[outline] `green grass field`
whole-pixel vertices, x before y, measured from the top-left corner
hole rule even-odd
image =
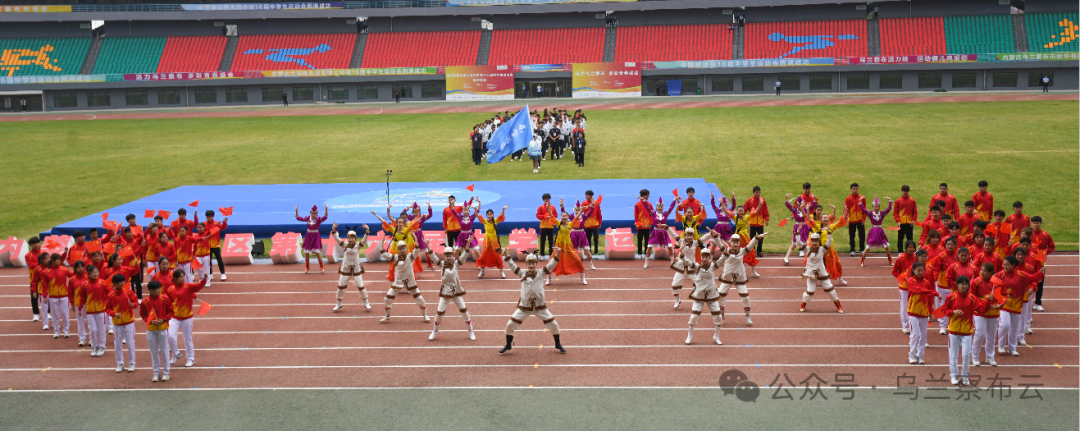
[[[745,200],[753,185],[761,185],[776,220],[787,213],[781,204],[785,193],[798,193],[801,183],[809,180],[823,203],[841,206],[850,182],[861,183],[863,195],[898,197],[900,184],[910,184],[922,210],[940,182],[948,182],[961,202],[971,197],[979,180],[988,180],[997,205],[1010,213],[1013,200],[1024,200],[1026,213],[1043,216],[1060,249],[1077,249],[1078,219],[1078,103],[1074,101],[907,104],[589,111],[589,145],[585,169],[569,161],[547,162],[541,175],[532,174],[529,163],[502,163],[477,167],[471,164],[466,134],[482,114],[438,114],[29,122],[3,123],[5,145],[0,147],[3,211],[0,215],[0,235],[26,237],[66,221],[182,185],[364,182],[384,182],[386,169],[393,169],[397,181],[455,181],[626,178],[703,177]],[[780,250],[781,242],[773,240],[769,250]]]

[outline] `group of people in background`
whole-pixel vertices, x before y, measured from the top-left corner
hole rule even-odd
[[[54,338],[70,338],[70,314],[74,311],[80,347],[91,346],[91,357],[105,356],[106,335],[112,334],[118,373],[125,369],[124,345],[127,347],[127,372],[135,371],[134,324],[136,313],[147,323],[147,339],[152,353],[153,381],[169,381],[170,366],[180,359],[178,336],[182,334],[185,344],[186,367],[194,365],[194,347],[192,337],[193,307],[197,292],[209,285],[212,277],[211,256],[217,259],[221,280],[227,280],[221,253],[221,231],[227,228],[227,217],[220,222],[216,221],[214,211],[208,209],[205,221],[187,219],[187,210],[182,208],[177,211],[178,218],[166,226],[160,213],[149,226],[138,226],[134,213],[126,216],[126,226],[109,229],[100,238],[98,229],[90,229],[89,235],[80,230],[73,233],[74,244],[59,253],[44,253],[39,237],[30,238],[27,261],[30,272],[30,294],[34,321],[44,320],[43,330],[48,330],[51,322]],[[142,283],[146,280],[148,294],[144,296]]]
[[[538,173],[544,160],[558,160],[564,157],[567,150],[573,154],[576,166],[584,167],[586,140],[585,133],[587,118],[580,109],[573,112],[554,108],[540,111],[534,110],[529,114],[530,125],[533,132],[532,139],[528,147],[514,152],[511,156],[510,161],[520,161],[527,154],[533,165],[533,172]],[[481,123],[475,125],[470,135],[470,141],[473,164],[478,165],[486,158],[488,141],[497,128],[511,119],[515,115],[507,111]]]

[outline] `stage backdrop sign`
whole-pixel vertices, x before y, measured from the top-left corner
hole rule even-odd
[[[514,75],[512,67],[506,66],[493,65],[491,66],[445,66],[446,92],[446,100],[487,100],[514,99]]]
[[[573,75],[572,81],[573,97],[577,98],[584,97],[641,97],[641,68],[639,63],[633,62],[618,62],[614,63],[576,63],[572,65]]]

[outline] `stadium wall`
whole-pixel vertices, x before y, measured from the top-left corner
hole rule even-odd
[[[741,95],[772,94],[774,82],[780,77],[792,77],[800,82],[798,90],[787,85],[783,90],[783,94],[806,93],[929,92],[941,87],[948,91],[992,91],[1039,90],[1038,86],[1029,86],[1029,77],[1048,72],[1053,72],[1053,90],[1080,90],[1080,76],[1074,62],[1054,61],[1033,61],[1019,63],[921,64],[881,66],[871,65],[779,67],[716,69],[643,70],[643,96],[653,96],[653,83],[658,80],[683,79],[685,95],[694,94],[694,84],[706,95]],[[279,93],[263,100],[263,89],[279,88],[288,94],[290,104],[392,102],[395,89],[403,86],[413,93],[410,97],[402,97],[403,101],[444,101],[445,84],[443,74],[420,77],[389,76],[385,77],[291,78],[190,81],[144,83],[84,83],[5,86],[5,90],[44,89],[46,109],[55,111],[80,110],[135,109],[161,107],[202,107],[282,104]],[[572,77],[569,72],[517,73],[515,83],[566,81]],[[1001,74],[1015,74],[1016,87],[994,86],[994,73]],[[160,91],[176,91],[180,98],[176,104],[161,104],[158,99]],[[109,94],[109,106],[89,106],[89,100],[93,93]],[[921,75],[939,76],[940,86],[920,89]],[[899,75],[900,88],[882,88],[882,75]],[[126,104],[128,93],[145,93],[146,103],[142,105]],[[869,88],[848,88],[850,76],[864,77]],[[78,106],[68,107],[58,106],[58,100],[74,94]],[[957,73],[974,79],[971,87],[958,87]],[[214,102],[200,103],[196,101],[196,92],[204,95],[212,91]],[[333,100],[330,89],[335,87],[344,87],[346,97]],[[311,100],[296,100],[296,95],[308,87],[312,94]],[[761,79],[760,91],[744,87],[744,82]],[[810,83],[822,84],[822,77],[828,77],[828,88],[811,90]],[[229,101],[229,94],[243,93],[245,101]],[[726,78],[730,78],[731,88],[716,87]],[[359,94],[363,86],[365,98]]]

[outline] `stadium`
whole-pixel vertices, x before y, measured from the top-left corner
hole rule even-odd
[[[5,181],[0,226],[0,400],[5,429],[146,428],[161,423],[224,429],[379,427],[502,429],[536,423],[555,428],[908,428],[937,423],[968,430],[989,427],[1080,428],[1080,161],[1078,4],[1059,0],[922,0],[867,2],[799,0],[383,0],[330,2],[107,0],[43,0],[0,3],[0,171]],[[135,418],[113,412],[119,403],[136,408]]]

